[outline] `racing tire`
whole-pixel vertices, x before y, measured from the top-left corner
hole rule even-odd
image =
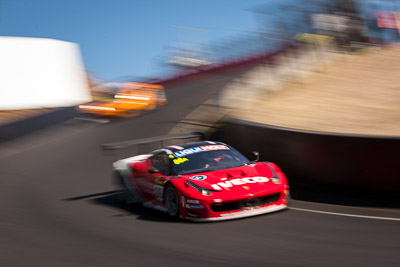
[[[168,185],[165,192],[165,206],[167,209],[167,211],[168,215],[174,218],[180,217],[179,216],[179,199],[175,189],[173,185]]]

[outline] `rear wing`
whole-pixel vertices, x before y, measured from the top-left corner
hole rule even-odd
[[[106,144],[102,144],[101,147],[104,150],[112,150],[123,149],[135,146],[136,145],[146,144],[150,144],[160,142],[162,147],[163,145],[163,141],[171,140],[175,140],[188,139],[197,138],[202,141],[206,139],[205,133],[201,132],[190,132],[192,133],[188,133],[177,135],[168,135],[146,138],[138,139],[125,141]]]

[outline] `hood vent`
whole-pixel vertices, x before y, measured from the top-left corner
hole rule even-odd
[[[232,173],[226,172],[226,177],[229,178],[235,177],[246,176],[246,173],[242,170],[241,169],[239,173],[237,172],[235,172],[235,175],[230,174]]]

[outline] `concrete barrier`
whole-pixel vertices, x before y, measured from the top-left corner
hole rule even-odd
[[[216,140],[228,143],[240,150],[248,157],[252,151],[259,151],[261,160],[274,162],[280,166],[287,175],[290,183],[344,192],[353,192],[380,195],[400,196],[400,137],[375,136],[340,134],[306,131],[273,126],[235,119],[230,119],[217,131],[211,136],[211,140]]]
[[[83,64],[79,47],[77,44],[54,39],[42,38],[20,37],[0,36],[0,110],[16,110],[46,108],[59,108],[76,105],[87,102],[91,100],[90,90],[87,79],[85,68]]]

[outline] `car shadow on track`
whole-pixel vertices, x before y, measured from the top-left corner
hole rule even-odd
[[[169,217],[166,213],[153,209],[147,208],[140,204],[128,204],[124,203],[121,199],[119,190],[115,190],[113,191],[109,191],[98,193],[80,196],[63,199],[65,201],[76,201],[85,200],[97,205],[102,205],[111,207],[119,210],[121,213],[113,216],[119,217],[122,216],[135,216],[139,220],[151,221],[164,222],[178,222],[182,220]]]
[[[117,210],[121,211],[121,213],[112,216],[117,217],[134,216],[136,220],[142,220],[146,221],[178,223],[204,224],[209,224],[211,223],[216,224],[225,222],[225,220],[209,221],[205,221],[199,222],[197,221],[185,220],[178,218],[173,218],[168,215],[164,212],[149,208],[145,207],[141,204],[128,204],[121,200],[121,191],[117,190],[109,191],[79,196],[63,199],[63,201],[87,201],[92,204],[106,206],[111,207]],[[274,212],[275,214],[288,212],[288,209],[285,209]],[[250,219],[247,217],[233,219],[236,221]],[[258,217],[265,216],[265,214],[262,214],[251,217]]]

